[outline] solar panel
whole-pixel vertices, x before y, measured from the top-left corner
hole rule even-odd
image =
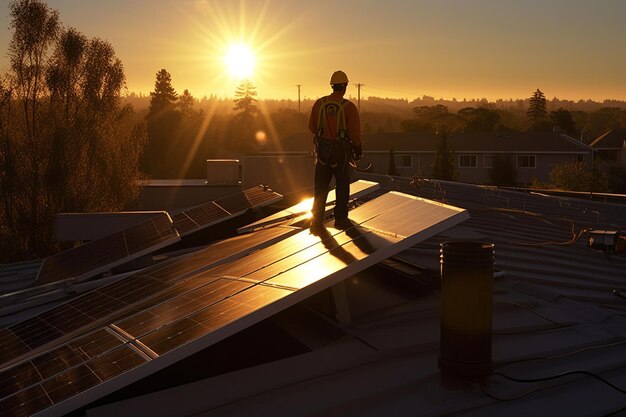
[[[313,198],[308,198],[297,204],[267,217],[238,229],[238,233],[243,233],[248,232],[272,225],[285,220],[305,216],[311,211],[313,203]],[[358,180],[350,184],[350,199],[354,199],[362,197],[379,189],[379,183],[362,180]],[[328,194],[326,202],[327,211],[333,206],[336,200],[335,190],[333,189]]]
[[[180,236],[174,228],[171,219],[167,213],[162,214],[124,230],[59,253],[44,259],[34,284],[39,285],[69,279],[76,281],[84,280],[117,266],[155,251],[180,240]]]
[[[187,255],[182,258],[156,265],[142,272],[87,293],[29,319],[0,330],[0,370],[6,362],[24,355],[32,355],[38,350],[44,349],[57,343],[59,339],[70,337],[78,331],[84,331],[133,309],[150,300],[166,296],[173,285],[180,284],[176,289],[180,290],[182,281],[205,270],[234,260],[247,255],[297,232],[294,228],[278,227],[264,230],[252,235],[240,236],[214,243],[206,248]]]
[[[165,272],[165,277],[155,281],[174,283],[125,310],[112,311],[107,320],[94,321],[90,327],[79,335],[56,337],[56,344],[44,352],[28,349],[39,344],[31,325],[50,324],[46,318],[38,316],[39,322],[24,323],[0,331],[1,352],[4,364],[0,370],[0,416],[28,415],[34,413],[42,415],[59,415],[70,411],[159,370],[266,318],[382,260],[468,218],[464,210],[398,193],[388,193],[353,210],[350,216],[357,225],[345,231],[329,228],[329,235],[319,239],[305,231],[293,233],[287,237],[274,236],[275,243],[257,250],[253,249],[231,262],[204,267],[197,265],[191,272],[188,265],[180,267],[174,262],[144,276],[135,277],[138,281]],[[103,306],[91,307],[99,299],[86,297],[79,304],[70,302],[65,305],[89,317]],[[127,292],[114,284],[105,290],[93,292],[107,295],[111,301],[103,303],[105,311],[110,311],[119,297],[125,297]],[[275,229],[266,229],[251,235],[275,233]],[[182,272],[187,279],[173,279]],[[140,286],[148,291],[153,285],[145,286],[149,280]],[[67,311],[68,322],[74,317]],[[50,330],[63,331],[52,326]],[[16,352],[6,351],[15,348]]]
[[[283,197],[265,186],[257,186],[190,209],[174,215],[170,218],[165,212],[154,218],[121,231],[49,257],[44,260],[34,284],[39,285],[70,279],[82,281],[117,266],[155,251],[180,240],[180,236],[184,236],[245,212],[249,209],[261,207],[278,201]],[[172,228],[172,220],[175,228]]]
[[[272,204],[282,199],[282,195],[276,193],[267,187],[261,186],[253,187],[237,193],[192,208],[172,215],[175,226],[181,236],[185,236],[203,229],[237,215],[243,214],[249,209],[261,207]]]

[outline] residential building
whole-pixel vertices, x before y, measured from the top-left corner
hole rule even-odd
[[[620,129],[612,129],[610,130],[593,141],[590,144],[599,159],[610,164],[621,164],[622,166],[626,166],[626,129],[622,128]]]
[[[516,171],[518,184],[530,184],[535,179],[544,182],[549,181],[549,173],[556,164],[583,161],[590,171],[592,167],[591,148],[587,145],[560,132],[515,132],[499,133],[456,133],[448,134],[448,147],[453,151],[459,181],[468,183],[485,184],[493,183],[491,176],[494,158],[501,156],[507,157]],[[395,165],[395,174],[401,176],[410,176],[431,177],[435,157],[441,137],[433,133],[382,132],[364,136],[364,162],[371,165],[370,172],[380,174],[390,174],[391,157]],[[311,151],[313,146],[310,135],[303,135],[299,137],[292,137],[264,151],[264,155],[290,155],[305,154]]]

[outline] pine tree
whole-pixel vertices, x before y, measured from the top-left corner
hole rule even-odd
[[[195,98],[191,95],[187,89],[185,89],[183,93],[179,98],[180,109],[184,115],[191,113],[195,100]]]
[[[258,110],[256,105],[257,99],[255,98],[257,95],[256,88],[252,82],[248,80],[243,80],[238,86],[235,93],[235,105],[234,110],[241,110],[245,113],[252,115],[256,114]]]
[[[150,93],[151,97],[149,111],[146,117],[148,136],[148,144],[143,156],[142,166],[145,172],[156,178],[172,178],[176,176],[179,169],[177,162],[172,156],[180,147],[176,140],[182,119],[181,114],[176,108],[178,96],[171,83],[171,76],[165,69],[161,69],[156,75],[155,87],[154,91]]]
[[[547,101],[544,94],[541,90],[537,89],[529,100],[529,107],[527,111],[527,116],[531,121],[534,126],[535,126],[544,121],[548,118],[547,107]]]
[[[171,83],[171,76],[165,69],[161,69],[156,75],[155,87],[154,91],[150,93],[151,97],[150,104],[150,110],[149,108],[150,115],[157,115],[166,110],[173,108],[178,98],[177,94]]]

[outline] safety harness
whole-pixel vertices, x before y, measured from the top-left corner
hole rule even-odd
[[[336,115],[337,119],[337,131],[338,139],[347,139],[347,131],[344,107],[348,100],[344,98],[340,102],[330,100],[328,97],[324,97],[319,109],[317,131],[318,138],[321,138],[323,133],[326,120],[326,115],[332,117]]]
[[[348,100],[343,98],[341,101],[331,101],[328,97],[324,97],[319,108],[318,118],[315,142],[315,150],[317,162],[323,165],[329,164],[331,167],[335,167],[341,162],[345,163],[349,155],[348,150],[350,146],[347,136],[347,128],[344,107]],[[322,149],[323,134],[327,116],[337,118],[337,136],[336,145],[340,146],[344,156],[341,161],[339,161],[335,152],[327,146]]]

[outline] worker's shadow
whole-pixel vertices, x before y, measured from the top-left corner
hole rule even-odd
[[[347,265],[359,260],[351,253],[345,249],[346,244],[340,245],[332,234],[326,229],[319,235],[319,236],[324,247],[328,249],[329,253],[339,259]],[[358,226],[354,225],[348,228],[343,232],[351,238],[351,242],[356,246],[364,253],[368,255],[376,251],[375,247],[371,244],[363,233],[359,230]]]

